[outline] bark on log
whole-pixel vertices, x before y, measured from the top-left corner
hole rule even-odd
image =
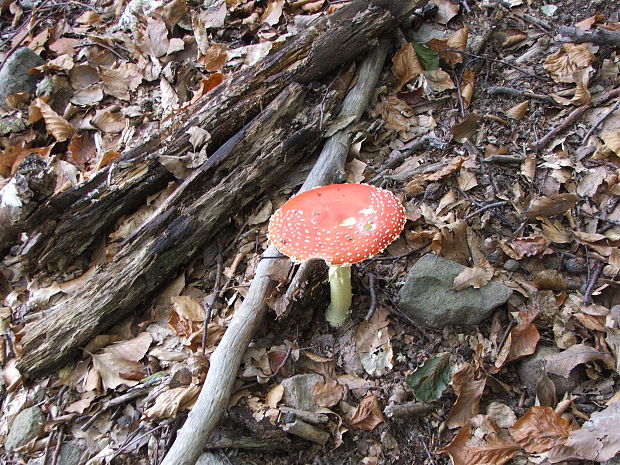
[[[202,450],[227,407],[241,360],[256,330],[262,323],[266,315],[266,300],[273,288],[274,282],[270,277],[277,267],[276,260],[261,260],[255,272],[255,276],[240,308],[236,310],[231,322],[218,346],[211,356],[210,367],[198,398],[161,465],[194,465]],[[375,86],[389,47],[389,42],[383,39],[374,51],[364,60],[358,72],[357,83],[348,94],[343,105],[349,113],[342,112],[338,119],[346,118],[348,114],[360,115],[359,108],[365,109],[369,100],[358,97],[362,95],[369,96]],[[336,181],[343,173],[344,164],[349,150],[350,137],[346,136],[347,130],[343,129],[329,139],[340,140],[346,144],[326,143],[313,169],[302,187],[301,191]],[[282,256],[272,244],[263,254],[263,258]],[[351,102],[357,103],[354,108]]]
[[[600,45],[609,45],[615,47],[620,47],[620,31],[613,31],[600,28],[593,31],[585,31],[575,27],[562,26],[559,28],[560,40],[564,42],[585,43],[592,43]]]
[[[182,156],[191,149],[188,130],[195,125],[205,129],[213,136],[206,147],[207,153],[211,153],[253,117],[290,82],[306,83],[324,77],[368,49],[377,37],[392,29],[426,0],[405,0],[397,2],[386,0],[357,0],[329,16],[321,17],[295,38],[251,68],[233,75],[224,83],[185,110],[162,135],[131,150],[117,163],[97,174],[89,181],[52,200],[33,216],[26,229],[31,239],[24,247],[26,266],[32,270],[42,266],[49,272],[61,270],[87,249],[123,215],[129,213],[142,203],[147,196],[156,191],[170,179],[170,175],[157,161],[158,156]]]
[[[24,354],[18,365],[20,372],[30,379],[61,366],[94,336],[126,316],[162,284],[173,277],[179,268],[187,264],[234,212],[238,211],[262,193],[289,168],[314,150],[322,134],[322,125],[331,122],[331,112],[335,104],[335,92],[325,96],[309,94],[301,84],[291,84],[257,117],[244,130],[229,147],[229,152],[234,154],[213,170],[203,170],[200,179],[205,180],[209,177],[208,190],[201,195],[190,189],[184,189],[169,202],[165,211],[154,217],[120,249],[112,262],[104,267],[87,282],[79,293],[62,303],[50,314],[26,327],[22,339]]]

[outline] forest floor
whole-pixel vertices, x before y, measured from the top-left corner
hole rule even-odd
[[[273,310],[243,359],[228,412],[200,463],[265,464],[483,464],[609,461],[620,451],[620,249],[620,170],[620,104],[619,9],[612,1],[463,1],[435,0],[394,33],[393,45],[348,157],[347,182],[372,183],[392,191],[407,209],[406,230],[380,256],[353,266],[354,313],[341,329],[329,328],[322,313],[327,303],[326,269],[319,268],[290,309],[278,318]],[[80,359],[47,377],[26,383],[14,367],[21,354],[20,337],[29,322],[54,316],[46,310],[79,290],[91,271],[114,256],[116,248],[174,191],[175,183],[153,196],[61,275],[44,277],[21,269],[19,243],[0,262],[1,384],[0,444],[15,446],[0,449],[0,464],[159,464],[197,396],[208,369],[208,360],[242,300],[267,243],[269,217],[302,183],[315,160],[307,160],[250,208],[235,215],[205,252],[129,319],[93,339]],[[58,174],[55,195],[86,180],[125,151],[159,132],[165,121],[238,70],[252,65],[306,27],[315,16],[328,15],[347,1],[231,0],[151,2],[0,1],[0,63],[24,45],[43,58],[36,95],[13,95],[1,119],[19,114],[23,125],[0,134],[0,188],[4,187],[21,161],[32,152],[50,161]],[[472,287],[498,281],[514,290],[509,300],[480,325],[424,329],[397,308],[397,295],[411,267],[428,252],[468,266]],[[323,446],[283,432],[291,376],[317,374],[302,378],[294,393],[317,408],[314,419],[328,441]],[[160,161],[179,179],[185,178],[210,155],[200,151],[200,130],[194,136],[195,153]],[[36,421],[31,434],[17,437],[15,419],[28,408]],[[355,73],[353,65],[314,85],[317,90]],[[581,36],[608,30],[614,38],[606,43],[581,41]],[[212,309],[207,338],[203,341],[205,307]]]

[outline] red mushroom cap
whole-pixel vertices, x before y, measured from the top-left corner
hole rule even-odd
[[[399,200],[389,191],[369,185],[355,184],[334,184],[311,189],[290,199],[272,215],[269,225],[269,237],[277,249],[295,261],[300,262],[319,257],[330,264],[352,264],[369,258],[380,252],[399,235],[405,224],[405,212]]]

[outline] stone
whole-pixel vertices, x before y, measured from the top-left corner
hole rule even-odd
[[[44,64],[44,60],[27,47],[23,47],[16,50],[8,59],[0,71],[0,106],[6,107],[5,98],[16,93],[27,91],[32,95],[34,94],[39,77],[29,73],[30,69]]]
[[[26,444],[33,439],[37,437],[45,420],[45,416],[39,407],[30,407],[20,412],[14,419],[9,429],[8,436],[6,440],[5,448],[8,452],[12,452],[13,450]]]
[[[283,401],[286,406],[296,409],[313,412],[317,410],[318,406],[312,398],[312,388],[318,381],[323,381],[323,377],[317,374],[303,374],[294,376],[284,379],[281,383],[284,389]]]
[[[426,254],[411,268],[399,293],[399,300],[398,307],[418,324],[431,328],[440,329],[446,326],[465,325],[474,325],[480,323],[490,316],[493,310],[507,301],[513,291],[508,287],[492,280],[485,286],[479,289],[470,287],[460,291],[453,291],[453,280],[465,267],[450,260],[430,254]]]
[[[541,346],[537,348],[535,353],[521,360],[517,369],[520,379],[532,395],[536,395],[536,385],[539,378],[545,370],[547,357],[561,352],[558,348],[552,347]],[[550,373],[546,374],[554,384],[556,393],[556,398],[561,399],[565,393],[573,391],[582,382],[586,379],[584,367],[580,365],[571,371],[568,378]]]
[[[520,266],[519,262],[513,259],[507,259],[503,266],[506,271],[512,272],[516,271],[519,267]]]
[[[63,444],[61,446],[60,452],[58,456],[57,465],[79,465],[81,457],[84,451],[84,447],[81,445],[81,441],[74,440]],[[43,465],[43,457],[41,457],[36,459],[29,462],[28,465]],[[48,461],[49,464],[49,458]]]

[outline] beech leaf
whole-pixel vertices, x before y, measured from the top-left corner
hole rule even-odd
[[[45,122],[47,130],[57,141],[61,142],[73,136],[76,132],[76,128],[53,110],[50,106],[41,99],[37,99],[37,103]]]
[[[431,402],[439,398],[448,384],[450,379],[450,374],[449,355],[447,353],[427,360],[406,379],[407,383],[411,388],[416,397],[423,402]]]

